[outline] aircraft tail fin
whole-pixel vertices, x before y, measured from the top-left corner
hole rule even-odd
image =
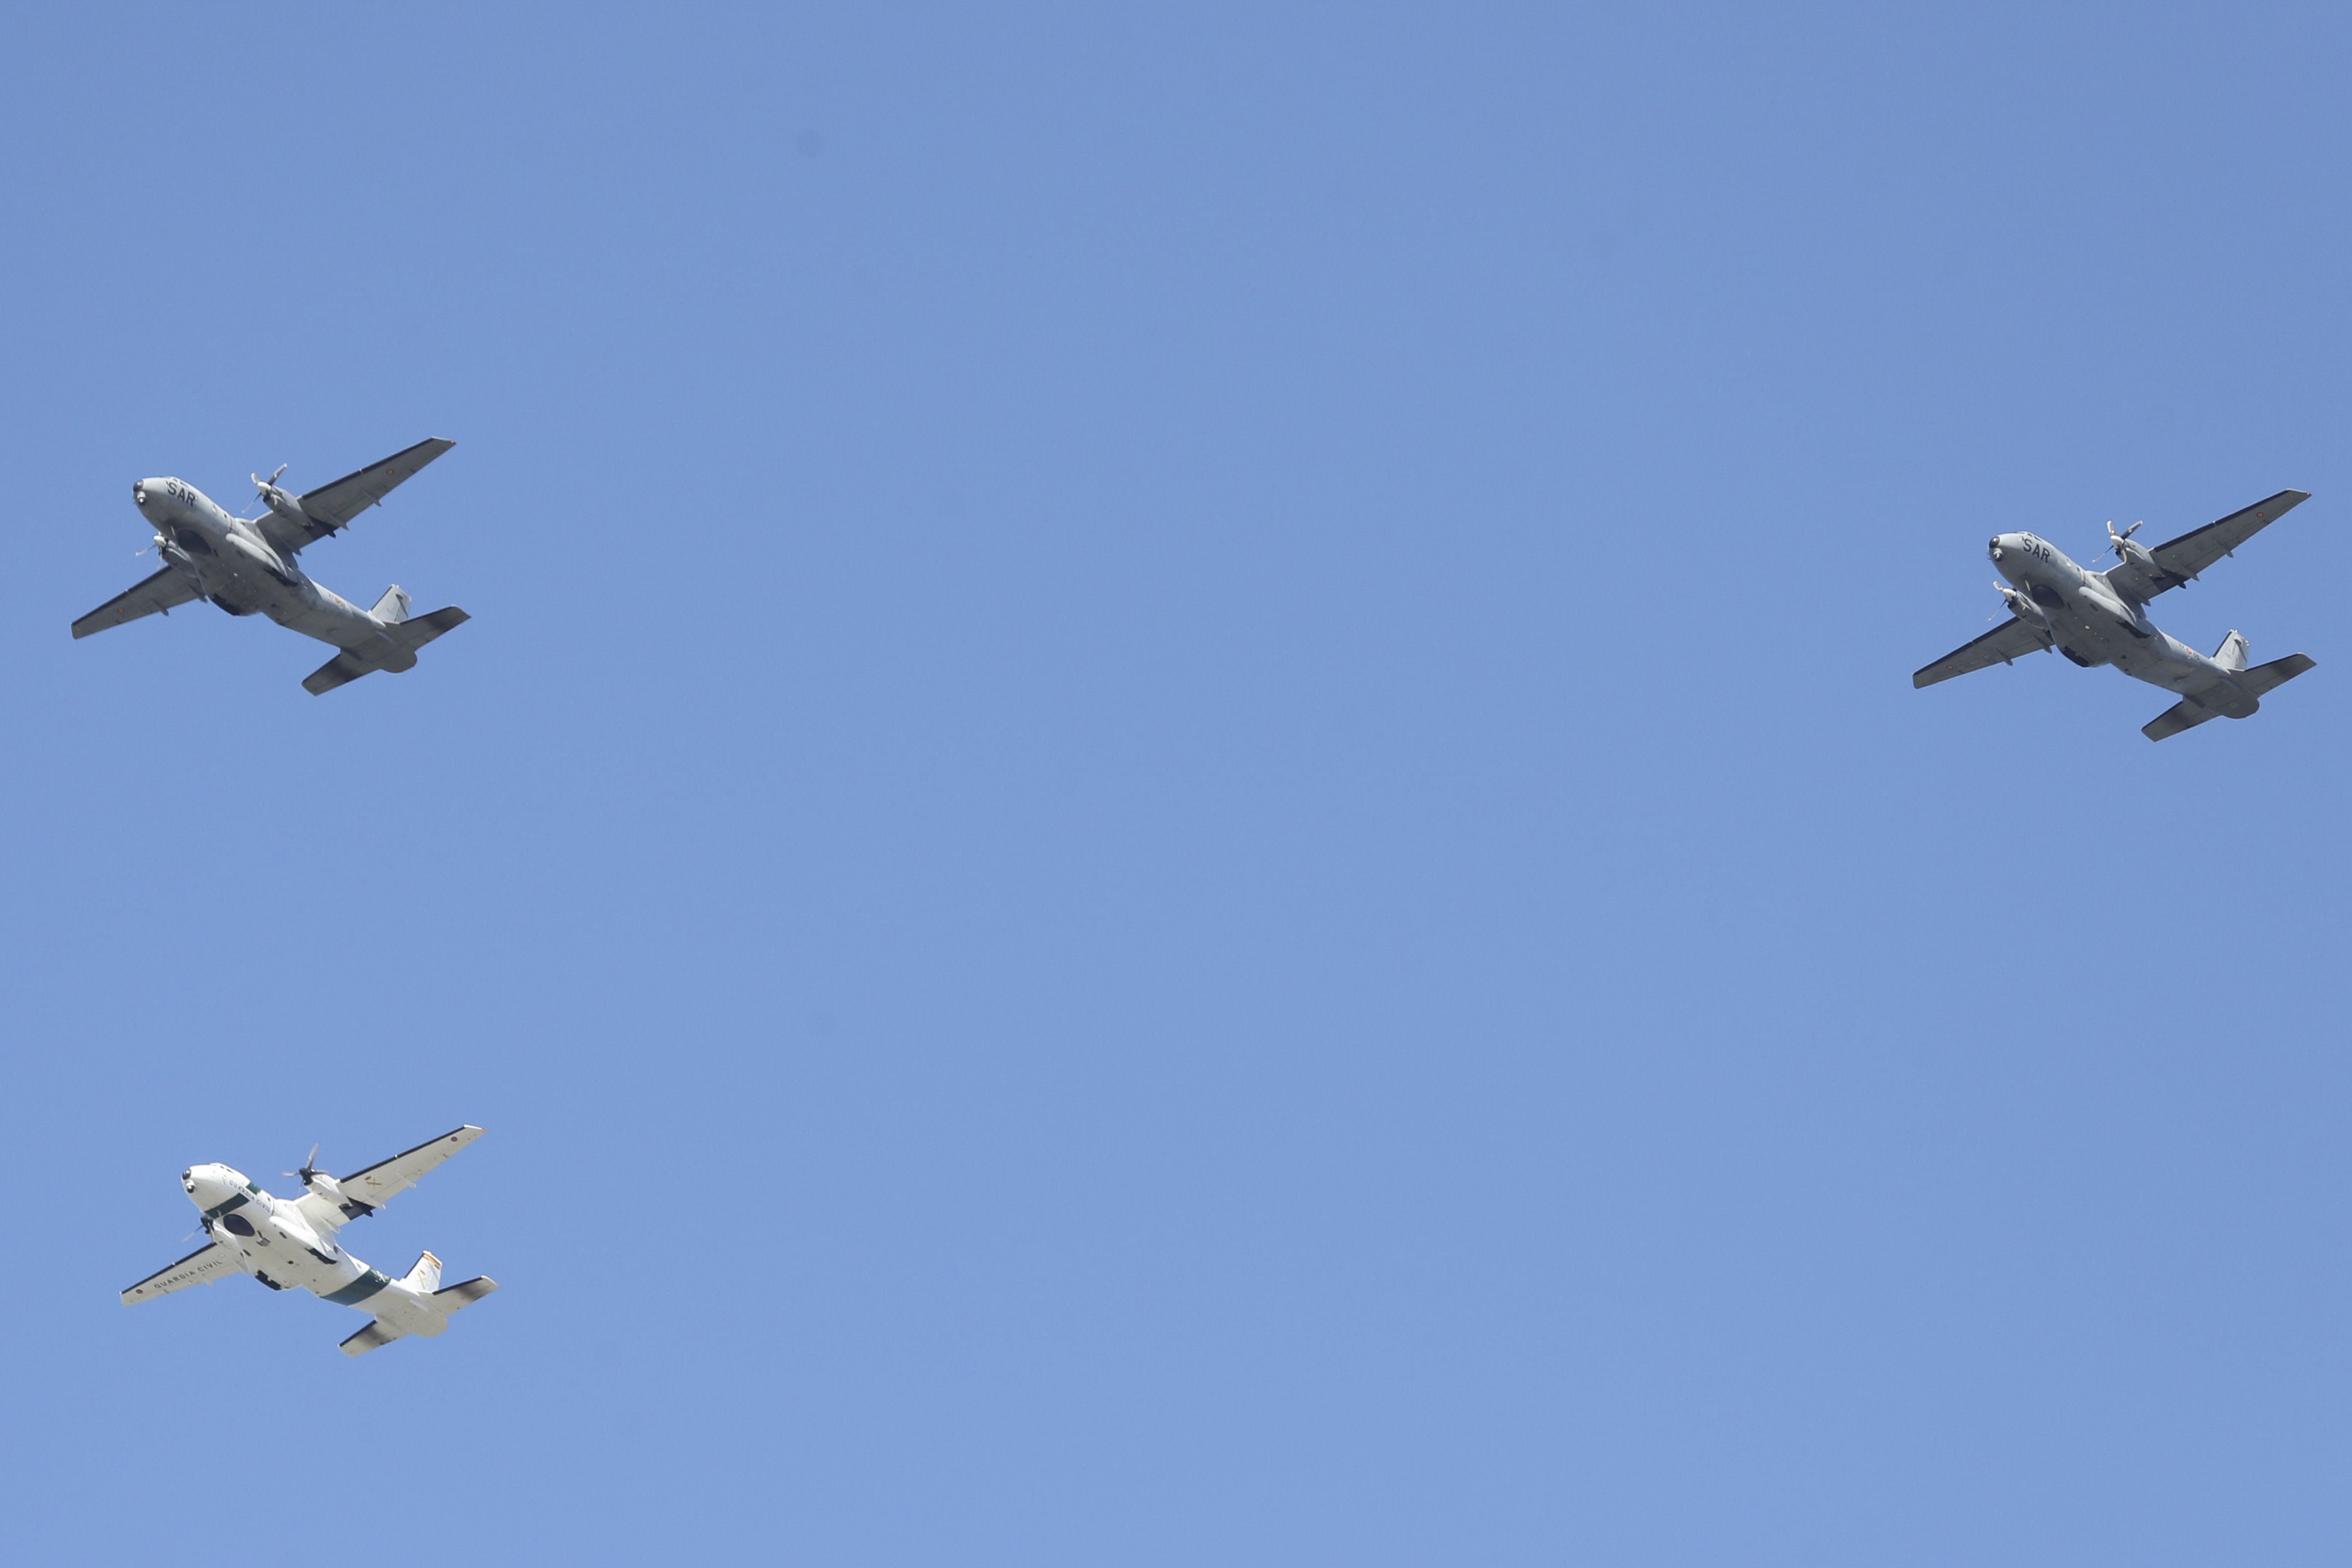
[[[2227,635],[2212,657],[2215,663],[2225,670],[2234,673],[2245,670],[2248,667],[2250,645],[2241,631],[2232,628]]]
[[[422,1294],[430,1294],[439,1289],[442,1268],[441,1260],[428,1250],[422,1252],[409,1272],[399,1281]]]
[[[408,620],[411,603],[410,595],[396,584],[389,587],[372,609],[371,614],[380,622],[390,626]]]

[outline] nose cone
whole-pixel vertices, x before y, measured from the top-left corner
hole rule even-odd
[[[1990,559],[1996,563],[2013,562],[2022,553],[2024,535],[2011,532],[1994,535],[1989,542],[1988,552]]]
[[[204,1210],[215,1208],[244,1190],[247,1184],[241,1174],[224,1165],[214,1163],[194,1166],[184,1172],[182,1178],[184,1189],[195,1205]]]
[[[133,489],[134,504],[144,512],[152,505],[160,502],[164,495],[164,480],[160,478],[149,478],[135,481]]]

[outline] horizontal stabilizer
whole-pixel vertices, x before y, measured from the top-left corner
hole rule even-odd
[[[370,672],[374,667],[346,652],[338,655],[304,679],[302,684],[312,695],[319,695],[356,679]]]
[[[402,671],[415,667],[415,650],[471,618],[461,607],[450,606],[386,626],[381,639],[359,650],[345,650],[304,679],[305,689],[317,696],[378,670]]]
[[[2246,718],[2258,709],[2260,698],[2315,666],[2315,661],[2300,652],[2241,671],[2227,684],[2219,684],[2201,698],[2187,698],[2142,728],[2150,741],[2160,741],[2219,717]]]
[[[2298,652],[2246,670],[2237,678],[2240,686],[2258,699],[2303,673],[2315,668],[2315,660]]]
[[[499,1287],[496,1281],[487,1277],[476,1277],[460,1283],[435,1291],[430,1299],[436,1308],[446,1316],[497,1290]]]
[[[402,1331],[393,1328],[377,1319],[342,1342],[341,1348],[347,1356],[357,1356],[403,1336]]]
[[[2161,741],[2220,716],[2220,710],[2199,702],[2193,699],[2187,699],[2177,704],[2143,727],[2143,733],[2152,741]]]
[[[423,1301],[445,1322],[450,1315],[499,1289],[497,1283],[487,1277],[478,1277],[459,1284],[422,1294]],[[406,1335],[410,1331],[395,1327],[378,1318],[342,1342],[341,1348],[346,1355],[356,1356]],[[398,1284],[414,1288],[429,1268],[431,1279],[438,1279],[439,1260],[428,1252],[423,1255],[408,1278]],[[444,1329],[428,1319],[414,1328],[415,1332],[436,1338]]]
[[[391,634],[398,645],[405,650],[412,652],[470,619],[468,613],[457,606],[448,606],[401,623]]]

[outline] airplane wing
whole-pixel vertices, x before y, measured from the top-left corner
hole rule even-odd
[[[1995,664],[2005,663],[2053,646],[2050,633],[2014,616],[2009,622],[1914,673],[1914,689],[1922,688]]]
[[[467,1125],[338,1181],[346,1197],[362,1206],[362,1213],[380,1206],[388,1199],[409,1187],[455,1152],[483,1134],[483,1128]]]
[[[215,1283],[221,1279],[243,1272],[230,1252],[210,1241],[194,1252],[121,1292],[123,1304],[132,1304],[199,1283]]]
[[[385,459],[300,495],[296,500],[303,518],[289,518],[273,510],[260,520],[259,527],[273,547],[291,553],[349,525],[362,510],[380,502],[390,491],[454,446],[450,440],[435,438],[423,441]]]
[[[367,1210],[355,1207],[349,1213],[328,1198],[317,1193],[306,1191],[302,1196],[293,1201],[293,1207],[323,1236],[331,1237],[350,1218]]]
[[[174,569],[167,566],[72,623],[72,636],[78,639],[127,622],[192,602],[201,595],[195,584]]]
[[[2169,589],[2189,582],[2293,508],[2310,498],[2308,492],[2287,489],[2263,500],[2152,549],[2154,571],[2135,563],[2120,564],[2105,573],[2108,582],[2127,603],[2144,603]]]

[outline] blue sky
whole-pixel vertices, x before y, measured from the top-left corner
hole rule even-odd
[[[356,1546],[566,1562],[1969,1563],[2340,1562],[2348,1395],[2341,794],[2348,747],[2345,22],[2319,7],[1257,7],[28,11],[0,54],[11,571],[0,577],[8,1151],[26,1190],[0,1294],[0,1546],[26,1560],[234,1562]],[[66,626],[143,572],[130,480],[169,472],[239,505],[249,469],[313,485],[433,434],[457,448],[308,563],[362,604],[391,581],[475,616],[407,673],[309,698],[313,644],[199,607],[75,644]],[[2160,692],[2045,658],[1915,693],[1908,672],[1986,628],[1990,531],[2026,527],[2087,558],[2110,517],[2165,538],[2290,485],[2317,498],[2160,613],[2184,639],[2320,661],[2253,719],[2148,745]],[[466,1121],[489,1135],[350,1239],[394,1268],[425,1247],[506,1287],[436,1341],[343,1359],[356,1315],[237,1281],[126,1311],[113,1293],[184,1250],[184,1164],[352,1169]]]

